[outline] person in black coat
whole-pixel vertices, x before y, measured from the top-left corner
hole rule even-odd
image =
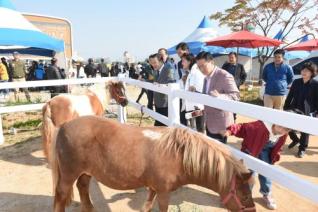
[[[234,77],[236,84],[238,88],[244,83],[247,77],[247,75],[244,66],[241,64],[237,63],[237,53],[233,52],[230,52],[228,56],[228,63],[227,61],[224,65],[223,63],[222,69],[223,69],[230,73]]]
[[[88,64],[85,66],[84,71],[87,77],[87,78],[91,78],[96,77],[97,69],[92,58],[91,58],[89,59],[88,60]]]
[[[97,69],[101,75],[101,77],[109,77],[109,70],[106,63],[105,62],[104,58],[101,58],[101,63],[99,64],[98,65]]]
[[[234,78],[237,87],[240,91],[240,86],[244,83],[247,77],[247,75],[245,69],[243,65],[239,63],[237,63],[237,53],[233,52],[230,52],[228,56],[228,62],[224,63],[222,67],[222,69],[223,69],[230,73]],[[237,117],[236,113],[233,114],[234,118],[234,121],[236,121]]]
[[[292,84],[284,105],[284,110],[293,110],[301,114],[309,116],[313,116],[317,117],[317,113],[318,109],[317,107],[318,103],[318,81],[313,79],[317,73],[317,67],[313,62],[305,63],[301,71],[302,78],[294,80]],[[290,131],[289,135],[292,140],[288,147],[290,149],[297,145],[299,142],[299,148],[297,156],[301,158],[303,157],[308,146],[309,134],[301,132],[299,138],[295,131]]]
[[[153,69],[150,64],[147,64],[143,66],[142,70],[139,74],[139,80],[147,82],[153,83],[154,81],[155,74]],[[139,103],[140,100],[143,94],[146,93],[148,101],[147,106],[149,109],[153,110],[153,92],[152,90],[148,90],[144,88],[142,88],[142,90],[138,97],[136,102]]]
[[[314,79],[313,79],[311,83],[311,87],[310,91],[311,93],[310,95],[312,99],[312,110],[313,112],[311,113],[313,117],[314,117],[318,118],[318,81]],[[318,74],[318,69],[317,72]]]
[[[62,79],[59,67],[57,65],[57,60],[58,59],[54,58],[51,60],[51,64],[48,68],[46,72],[46,76],[48,80],[55,80]],[[51,98],[58,95],[62,92],[63,87],[61,86],[50,86],[49,89],[51,94]]]

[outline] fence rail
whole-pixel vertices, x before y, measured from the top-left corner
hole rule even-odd
[[[169,113],[168,117],[163,116],[133,101],[129,101],[130,105],[140,110],[143,108],[143,112],[149,115],[155,119],[170,126],[181,126],[179,122],[179,98],[181,98],[220,109],[233,112],[256,119],[262,120],[305,132],[316,135],[318,135],[318,119],[285,112],[239,102],[232,101],[200,94],[178,90],[176,84],[170,85],[156,85],[127,78],[118,77],[120,78],[101,78],[79,79],[54,80],[31,82],[0,83],[0,89],[7,88],[18,88],[65,85],[69,85],[93,83],[102,83],[111,80],[119,80],[129,84],[169,95],[168,96],[169,102]],[[278,167],[272,166],[261,161],[229,146],[223,145],[227,148],[238,158],[242,158],[248,167],[263,175],[268,177],[274,181],[290,190],[295,192],[302,196],[307,198],[313,202],[318,203],[318,187],[317,185],[302,179]],[[33,104],[31,105],[25,105],[5,107],[0,108],[0,114],[13,112],[37,110],[41,109],[43,104]],[[120,121],[124,123],[125,111],[121,106],[118,115]],[[0,118],[0,145],[3,141],[2,132],[1,117]]]
[[[91,78],[73,79],[53,80],[30,81],[20,82],[8,82],[0,83],[0,89],[5,89],[22,88],[41,87],[51,86],[70,85],[84,84],[97,83],[104,83],[111,80],[115,80],[119,78],[113,77],[104,77],[102,78]]]

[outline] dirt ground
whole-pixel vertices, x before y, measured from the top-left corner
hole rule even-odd
[[[33,212],[52,211],[52,190],[51,173],[41,150],[41,139],[38,131],[23,131],[14,136],[19,143],[13,144],[6,144],[0,147],[0,212]],[[139,211],[142,206],[147,194],[146,190],[142,188],[136,190],[124,191],[112,190],[92,179],[90,190],[91,198],[96,210],[100,212],[116,211],[120,212]],[[194,185],[190,185],[179,189],[172,194],[170,202],[169,211],[192,211],[196,212],[203,211],[227,211],[219,204],[219,198],[217,194],[206,189]],[[280,168],[285,169],[305,179],[318,184],[318,137],[311,137],[309,147],[306,156],[301,159],[295,157],[296,149],[288,150],[285,145],[281,161],[277,164]],[[273,193],[278,205],[277,211],[300,212],[313,212],[318,211],[318,205],[313,203],[274,183]],[[258,211],[267,211],[262,201],[261,196],[258,191],[258,182],[253,191],[253,196],[255,200]],[[73,202],[67,211],[80,211],[79,195],[75,187],[75,197]],[[229,143],[233,146],[238,147],[240,143],[237,138],[231,137]],[[129,119],[129,122],[135,124],[139,123],[138,114],[136,114],[134,119]],[[142,124],[144,126],[152,123],[151,119],[145,119]],[[238,122],[244,122],[251,119],[244,117],[239,117]],[[128,113],[131,114],[137,112],[133,109],[128,107]],[[131,89],[135,92],[130,97],[135,98],[138,93],[135,89]],[[6,139],[13,139],[13,135],[5,134]],[[153,211],[158,211],[157,204]]]

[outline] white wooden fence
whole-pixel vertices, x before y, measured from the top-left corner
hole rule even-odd
[[[133,101],[129,100],[130,105],[140,110],[143,107],[143,111],[155,119],[170,126],[181,126],[179,122],[179,98],[181,98],[220,109],[237,113],[249,117],[273,123],[318,136],[318,119],[310,117],[298,115],[249,104],[222,99],[200,94],[179,90],[177,84],[161,85],[156,85],[127,78],[120,77],[118,78],[76,79],[27,82],[0,83],[0,89],[7,88],[30,87],[36,87],[58,85],[64,85],[90,83],[100,83],[108,81],[112,79],[117,79],[126,83],[158,92],[163,93],[168,95],[169,105],[168,117],[163,116],[137,103]],[[317,185],[302,179],[276,166],[272,166],[229,146],[223,145],[227,148],[238,158],[243,160],[248,167],[263,175],[268,177],[272,180],[281,185],[318,204],[318,187]],[[4,107],[0,108],[0,114],[21,111],[40,110],[43,104],[34,104],[32,105]],[[118,117],[121,122],[125,122],[125,110],[120,107]],[[1,119],[0,115],[0,143],[3,142]],[[218,142],[213,140],[210,141]]]

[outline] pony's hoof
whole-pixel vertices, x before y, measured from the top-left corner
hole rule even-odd
[[[142,209],[141,212],[151,212],[152,210],[152,205],[150,204],[145,204]]]

